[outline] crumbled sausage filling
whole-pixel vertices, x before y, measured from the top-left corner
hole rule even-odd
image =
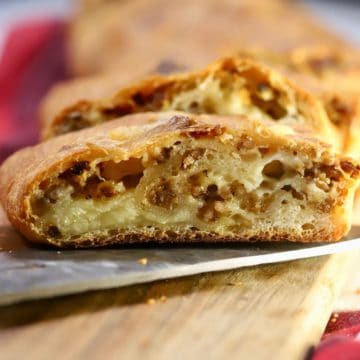
[[[155,89],[140,91],[133,94],[131,98],[121,103],[116,101],[105,106],[94,104],[89,104],[78,109],[70,111],[58,125],[54,131],[57,135],[95,125],[128,114],[146,111],[158,111],[177,110],[192,113],[201,113],[227,115],[249,115],[278,121],[295,122],[305,123],[302,115],[291,105],[293,101],[285,90],[280,90],[272,86],[263,75],[251,70],[243,70],[238,74],[230,69],[219,72],[209,76],[205,76],[198,81],[167,84]]]
[[[74,163],[54,179],[41,182],[36,196],[31,201],[35,221],[50,238],[67,237],[102,231],[120,231],[124,229],[142,229],[151,228],[173,230],[197,229],[205,231],[228,233],[245,231],[255,227],[268,231],[270,222],[279,228],[290,223],[302,231],[311,231],[313,222],[317,222],[343,200],[338,185],[344,171],[350,174],[354,169],[345,161],[341,170],[329,165],[322,165],[305,160],[299,165],[302,160],[301,153],[296,156],[291,152],[259,148],[251,139],[231,140],[227,144],[212,141],[206,138],[193,138],[185,137],[166,147],[154,150],[141,157],[118,161],[106,159],[90,162],[85,160]]]

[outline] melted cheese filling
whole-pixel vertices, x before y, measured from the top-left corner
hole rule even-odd
[[[223,88],[219,79],[208,77],[195,88],[185,91],[180,92],[164,103],[162,110],[178,110],[213,114],[228,115],[246,115],[255,119],[262,119],[266,118],[270,120],[274,120],[274,118],[265,112],[260,106],[256,106],[250,96],[250,92],[244,87],[244,84],[233,85],[231,89]],[[285,99],[278,99],[278,106],[282,107],[284,111],[284,115],[275,120],[280,121],[285,124],[305,124],[305,120],[301,115],[297,113],[295,108],[290,104],[295,101],[288,99],[285,104]],[[268,92],[263,94],[259,94],[265,102],[273,99],[274,94]]]

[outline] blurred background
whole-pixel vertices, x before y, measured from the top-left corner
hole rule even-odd
[[[74,12],[76,5],[75,3],[80,1],[70,0],[0,0],[0,52],[9,28],[14,22],[31,17],[52,16],[65,18]],[[360,27],[359,23],[360,15],[360,0],[303,0],[301,1],[313,9],[314,13],[319,15],[325,22],[334,27],[337,31],[345,36],[354,43],[360,44]]]
[[[279,5],[287,0],[225,0],[221,1],[207,0],[183,0],[179,2],[168,0],[0,0],[0,162],[17,149],[23,146],[36,143],[39,138],[39,104],[52,86],[70,77],[94,75],[108,70],[115,71],[120,81],[112,86],[110,81],[102,81],[102,87],[107,86],[110,94],[122,84],[158,71],[162,73],[193,68],[199,68],[235,49],[245,48],[253,43],[276,51],[297,45],[329,45],[338,50],[343,36],[351,45],[360,46],[360,1],[332,0],[301,0],[297,2],[307,5],[315,16],[308,20],[308,14],[298,10],[285,10]],[[74,94],[83,87],[83,83],[70,85]],[[57,108],[65,105],[62,97],[57,97]],[[93,87],[92,96],[96,95],[97,88]],[[247,20],[241,23],[241,15]],[[288,0],[289,5],[296,2]],[[105,3],[104,9],[100,4]]]

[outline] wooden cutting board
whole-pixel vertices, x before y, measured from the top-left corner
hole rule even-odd
[[[358,252],[352,252],[279,264],[262,266],[218,273],[201,275],[109,290],[99,291],[47,300],[34,301],[0,308],[0,343],[1,359],[33,358],[38,359],[101,359],[105,358],[124,359],[197,359],[204,355],[210,359],[237,359],[241,358],[262,359],[302,359],[318,341],[327,322],[342,285],[347,277],[350,266],[358,256]],[[24,246],[22,238],[12,229],[0,213],[0,247],[5,251]]]

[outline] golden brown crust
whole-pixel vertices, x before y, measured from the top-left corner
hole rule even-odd
[[[128,114],[146,111],[159,111],[170,101],[172,97],[188,89],[196,87],[210,79],[217,79],[224,82],[225,91],[237,80],[245,81],[245,86],[250,94],[252,104],[261,110],[262,106],[267,106],[272,103],[258,99],[258,87],[269,87],[280,98],[286,98],[289,104],[320,137],[329,139],[333,142],[338,140],[338,136],[319,101],[306,92],[302,90],[277,72],[248,59],[234,57],[215,62],[202,71],[168,76],[155,76],[120,90],[113,97],[96,100],[85,100],[79,101],[54,114],[52,107],[46,104],[53,101],[50,97],[43,107],[48,110],[43,113],[43,137],[48,138],[63,133],[87,127]],[[193,111],[190,109],[175,109],[180,110]]]
[[[95,11],[87,12],[76,17],[70,27],[69,52],[70,65],[75,75],[87,75],[115,68],[127,74],[136,73],[140,67],[144,69],[144,74],[148,73],[164,60],[174,62],[192,70],[203,66],[219,57],[227,55],[241,48],[254,47],[265,47],[275,51],[286,50],[301,46],[310,46],[324,44],[336,47],[343,46],[344,41],[320,24],[318,18],[314,18],[298,2],[286,0],[194,0],[171,1],[165,0],[135,0],[131,1],[112,1],[96,7]]]
[[[124,86],[126,82],[122,83],[121,76],[119,81],[116,73],[114,76],[96,76],[89,78],[78,78],[72,79],[58,83],[52,87],[41,104],[39,111],[39,115],[42,129],[48,127],[47,122],[54,117],[54,114],[58,114],[65,108],[69,108],[76,100],[78,103],[84,99],[91,100],[95,100],[102,97],[109,97],[116,92],[119,87]]]
[[[312,138],[307,134],[298,134],[291,129],[269,122],[255,121],[245,118],[225,116],[192,116],[170,113],[145,113],[129,116],[92,128],[63,135],[35,146],[21,150],[9,158],[0,169],[0,199],[12,224],[31,241],[48,243],[58,246],[68,246],[75,247],[98,246],[121,243],[152,241],[166,242],[201,241],[209,242],[216,241],[229,241],[231,239],[218,234],[195,231],[191,234],[153,230],[140,230],[136,233],[129,231],[124,235],[115,234],[81,237],[63,243],[61,239],[47,238],[40,234],[31,222],[31,211],[28,197],[40,183],[54,174],[62,173],[78,161],[88,161],[100,157],[110,156],[115,159],[134,158],[139,152],[156,147],[159,138],[163,144],[167,138],[176,139],[178,135],[196,137],[211,136],[219,136],[227,129],[236,133],[245,132],[257,136],[260,146],[262,140],[267,146],[271,140],[280,148],[293,152],[307,154],[310,159],[316,159],[331,171],[331,166],[336,166],[353,179],[359,178],[360,167],[349,159],[336,159],[331,147]],[[280,231],[269,234],[258,232],[248,233],[240,238],[235,236],[232,241],[278,240],[303,241],[331,241],[339,239],[348,229],[348,224],[344,218],[334,216],[334,228],[327,233],[323,231],[315,237],[284,234]]]
[[[135,81],[140,81],[145,76],[156,75],[167,75],[171,73],[175,73],[186,70],[185,68],[173,63],[164,62],[146,72],[142,66],[137,68],[136,72],[128,73],[121,71],[117,71],[103,74],[80,78],[74,78],[55,84],[50,90],[43,101],[40,107],[39,112],[41,123],[41,129],[49,125],[47,123],[63,110],[77,103],[80,104],[83,102],[94,101],[104,98],[110,98],[121,89],[128,86]]]

